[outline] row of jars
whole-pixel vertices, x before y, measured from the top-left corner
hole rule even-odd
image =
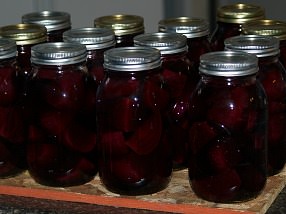
[[[44,38],[47,28],[36,24],[24,24],[0,28],[0,33],[2,44],[3,64],[7,63],[9,69],[3,70],[2,85],[1,125],[0,130],[3,161],[2,177],[10,176],[19,172],[27,167],[32,177],[39,183],[51,186],[67,186],[81,184],[92,180],[98,171],[103,184],[110,190],[118,193],[131,195],[153,193],[166,187],[171,179],[172,170],[188,167],[190,183],[194,191],[202,198],[218,202],[236,201],[250,199],[258,195],[265,185],[267,175],[272,175],[281,171],[285,162],[285,114],[284,104],[285,82],[285,71],[279,60],[279,40],[273,37],[259,36],[232,37],[223,41],[228,51],[218,52],[210,47],[212,42],[208,40],[208,24],[203,20],[183,17],[160,21],[159,30],[163,32],[145,34],[142,27],[143,19],[139,17],[141,27],[136,26],[140,33],[134,31],[126,37],[123,30],[119,28],[120,36],[115,29],[97,27],[103,20],[109,24],[117,20],[124,26],[125,15],[97,18],[95,28],[67,29],[62,32],[63,42],[45,41],[38,38],[27,38],[27,34]],[[262,9],[257,7],[239,4],[235,6],[240,13],[245,9]],[[16,36],[15,31],[28,30],[24,37]],[[123,45],[123,37],[132,43]],[[21,60],[21,53],[26,53],[25,60]],[[41,34],[30,28],[41,29]],[[232,50],[244,51],[249,53],[237,53]],[[126,16],[136,20],[139,16]]]

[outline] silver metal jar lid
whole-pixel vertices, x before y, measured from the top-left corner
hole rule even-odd
[[[114,33],[112,29],[104,28],[79,28],[75,29],[72,29],[64,32],[63,34],[63,38],[64,42],[72,42],[79,43],[85,45],[86,45],[87,50],[101,49],[108,48],[114,46],[116,42]]]
[[[160,32],[169,32],[182,34],[189,38],[203,37],[204,36],[209,35],[210,31],[209,30],[209,23],[205,20],[200,18],[180,17],[175,17],[177,18],[172,18],[161,20],[158,22]]]
[[[200,64],[199,69],[202,74],[211,75],[211,76],[234,77],[252,75],[258,72],[258,59],[255,55],[244,52],[238,51],[218,51],[214,52],[211,52],[201,55],[200,60]]]
[[[0,38],[0,59],[5,59],[13,57],[16,57],[17,51],[17,46],[15,40],[10,39],[6,38]]]
[[[244,51],[248,53],[255,54],[258,58],[262,57],[273,56],[278,55],[280,51],[279,44],[279,39],[276,38],[271,36],[253,35],[242,35],[238,36],[232,37],[226,39],[225,42],[225,50]]]
[[[134,72],[148,70],[157,68],[161,66],[161,58],[160,51],[156,49],[148,47],[120,47],[116,48],[110,49],[104,52],[104,67],[107,69],[117,71],[121,71]]]
[[[85,61],[87,56],[87,51],[85,45],[75,43],[61,42],[55,42],[53,43],[44,43],[36,45],[31,48],[31,62],[36,64],[51,65],[63,65],[74,64]]]
[[[183,35],[175,33],[171,33],[160,32],[156,33],[151,33],[141,34],[134,37],[134,46],[142,46],[155,48],[159,50],[161,50],[160,51],[162,55],[167,54],[171,54],[180,53],[188,50],[187,43],[187,38]]]
[[[40,12],[35,12],[26,14],[22,16],[22,23],[28,23],[39,24],[43,25],[47,28],[47,32],[64,29],[72,27],[71,26],[71,21],[70,14],[65,12],[55,11],[42,11]]]

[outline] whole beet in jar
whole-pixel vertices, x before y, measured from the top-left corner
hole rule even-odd
[[[116,46],[116,47],[120,47],[133,46],[133,40],[134,36],[144,33],[144,18],[140,16],[135,15],[123,14],[116,14],[114,15],[104,16],[96,18],[94,21],[94,26],[97,27],[109,28],[113,30],[115,34]]]
[[[25,14],[22,17],[22,23],[40,24],[41,25],[45,26],[47,29],[47,42],[59,42],[63,41],[63,39],[62,34],[67,30],[71,29],[71,21],[70,14],[66,12],[58,11],[39,11],[41,12],[36,12]]]
[[[164,92],[161,87],[162,83],[160,76],[161,65],[160,52],[156,49],[145,47],[120,47],[112,49],[106,51],[104,55],[104,66],[106,70],[106,76],[99,87],[97,95],[97,120],[99,175],[102,182],[110,191],[127,195],[131,195],[150,194],[161,190],[167,186],[170,180],[172,172],[172,160],[170,147],[167,141],[163,137],[163,124],[161,112],[162,105],[164,105]]]
[[[192,70],[191,74],[192,76],[192,80],[194,80],[198,83],[200,77],[198,69],[200,60],[200,56],[203,54],[211,51],[211,48],[209,40],[209,26],[208,22],[203,19],[199,18],[179,17],[175,17],[177,18],[172,18],[160,20],[158,26],[159,24],[159,32],[166,32],[183,34],[187,37],[188,53],[187,52],[188,61],[191,66]]]
[[[280,40],[280,54],[279,58],[282,64],[286,67],[286,22],[281,21],[277,20],[264,19],[262,20],[258,20],[245,23],[242,27],[243,31],[242,29],[243,34],[248,35],[258,35],[269,36],[273,36]]]
[[[86,123],[88,115],[84,114],[86,99],[85,95],[86,91],[85,83],[87,74],[86,61],[86,47],[80,44],[59,42],[60,43],[50,43],[40,44],[32,47],[32,53],[31,60],[33,67],[33,77],[29,85],[28,95],[29,107],[32,111],[29,122],[29,139],[27,153],[28,169],[30,174],[36,182],[44,185],[53,186],[69,186],[82,184],[93,179],[97,172],[96,155],[95,147],[96,139],[95,128]]]
[[[242,32],[242,25],[249,21],[263,19],[265,16],[265,12],[263,7],[257,5],[249,4],[236,3],[236,4],[225,5],[217,9],[217,26],[212,34],[210,39],[211,45],[213,51],[220,51],[224,50],[224,40],[229,37],[240,35]]]
[[[187,62],[187,47],[186,38],[183,34],[159,32],[157,33],[148,33],[139,35],[134,38],[134,45],[137,46],[150,47],[158,49],[161,54],[162,66],[162,70],[161,74],[164,82],[164,89],[168,94],[168,102],[166,108],[163,112],[164,114],[164,128],[166,128],[166,134],[173,148],[174,155],[173,159],[174,165],[174,169],[178,169],[186,167],[186,152],[187,134],[186,123],[187,117],[186,117],[188,102],[190,96],[195,87],[196,83],[192,78],[191,71]]]
[[[16,55],[17,51],[16,42],[13,40],[5,38],[0,38],[0,80],[1,78],[0,87],[0,178],[13,176],[25,170],[26,168],[26,153],[25,128],[24,121],[23,104],[20,100],[20,91],[18,87],[16,60]]]
[[[106,28],[77,28],[73,29],[64,32],[63,37],[64,42],[73,42],[82,44],[86,46],[87,50],[87,62],[86,64],[89,72],[98,85],[103,80],[104,74],[104,70],[103,66],[104,60],[104,51],[115,47],[115,36],[113,30]]]
[[[285,106],[286,102],[285,100],[286,94],[286,71],[279,60],[279,40],[275,37],[255,35],[240,35],[242,36],[232,37],[225,40],[225,46],[227,50],[246,51],[244,52],[255,54],[259,60],[259,67],[258,78],[261,82],[265,90],[268,100],[268,175],[273,175],[278,173],[283,169],[286,159],[286,110]]]
[[[200,69],[202,77],[200,82],[196,90],[190,100],[189,117],[190,122],[189,137],[189,177],[191,186],[194,192],[200,197],[209,201],[225,203],[243,201],[254,198],[260,193],[264,186],[266,181],[267,160],[267,138],[266,134],[267,110],[267,100],[263,88],[256,77],[258,69],[257,60],[256,56],[242,52],[226,51],[219,51],[205,54],[201,56]]]
[[[16,41],[17,47],[17,64],[19,68],[18,75],[19,83],[22,91],[25,96],[26,92],[27,83],[31,76],[31,60],[30,62],[31,54],[31,47],[38,44],[46,42],[47,36],[47,31],[45,27],[37,24],[17,24],[15,25],[10,25],[4,26],[0,28],[0,37],[12,39]]]

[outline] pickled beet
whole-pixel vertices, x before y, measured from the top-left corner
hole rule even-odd
[[[140,155],[148,154],[154,151],[154,150],[158,145],[160,142],[161,137],[162,133],[162,127],[161,114],[158,112],[154,112],[154,113],[139,126],[138,127],[134,133],[130,134],[130,135],[127,139],[126,144],[135,152]]]
[[[78,109],[82,101],[82,96],[80,96],[84,91],[84,82],[82,74],[75,72],[76,73],[71,72],[63,73],[64,74],[59,74],[54,78],[55,75],[51,69],[51,73],[49,77],[52,77],[52,79],[48,79],[49,72],[47,71],[43,75],[40,71],[37,78],[42,78],[41,81],[46,82],[46,86],[42,90],[43,96],[47,103],[52,106],[59,110],[70,109]]]
[[[85,153],[92,152],[93,149],[95,149],[96,141],[96,136],[95,132],[89,130],[83,126],[78,124],[72,123],[68,126],[68,127],[63,133],[63,144],[68,148],[75,151]]]
[[[229,169],[220,172],[214,175],[203,178],[194,179],[191,184],[192,188],[193,188],[194,192],[204,199],[216,202],[226,202],[234,200],[238,193],[240,189],[241,185],[241,180],[238,174],[235,170],[231,169]]]
[[[60,136],[67,128],[67,127],[71,121],[70,114],[66,113],[68,112],[54,111],[42,111],[39,116],[40,126],[45,130],[51,135],[56,136]]]
[[[233,139],[229,138],[224,138],[222,139],[218,139],[213,142],[210,143],[207,153],[208,160],[210,164],[215,171],[221,171],[232,168],[238,164],[242,158],[241,155],[240,150],[233,141]]]
[[[130,150],[129,146],[125,143],[125,139],[124,134],[123,132],[116,131],[118,132],[105,132],[101,134],[103,135],[98,137],[101,139],[102,143],[100,146],[106,148],[103,150],[109,151],[111,155],[116,157],[121,156],[125,156]]]
[[[269,101],[278,101],[278,102],[284,99],[286,95],[286,89],[285,74],[281,73],[282,72],[278,69],[270,68],[269,69],[268,73],[267,70],[264,71],[259,74],[259,78],[266,92]]]
[[[12,107],[0,107],[0,122],[1,120],[0,127],[0,136],[5,139],[15,144],[23,144],[25,139],[25,126],[23,109],[20,107],[14,107],[10,106]]]
[[[16,102],[18,97],[17,95],[18,91],[18,89],[16,83],[16,70],[12,68],[1,68],[0,77],[0,105],[8,105]]]
[[[227,129],[233,130],[242,128],[246,125],[245,122],[245,117],[248,115],[244,114],[248,111],[248,105],[250,98],[247,88],[243,87],[234,87],[229,94],[229,92],[223,92],[217,93],[212,95],[212,101],[211,105],[207,114],[209,120],[214,122],[220,124],[224,125]]]

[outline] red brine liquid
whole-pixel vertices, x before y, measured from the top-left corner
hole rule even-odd
[[[207,72],[202,74],[202,79],[190,100],[189,117],[189,146],[188,150],[189,164],[189,177],[192,189],[200,197],[206,200],[224,203],[235,202],[249,200],[256,197],[264,187],[266,180],[266,117],[267,119],[266,97],[261,85],[256,79],[255,74],[244,74],[242,69],[241,74],[234,77],[229,73],[222,77],[222,73],[227,73],[227,70],[216,70],[215,66],[221,64],[223,69],[225,63],[245,63],[251,65],[246,59],[240,62],[233,56],[229,53],[225,55],[221,52],[213,52],[213,56],[218,55],[218,58],[209,58],[209,65],[214,61],[214,67]],[[239,68],[234,66],[234,69]]]
[[[129,70],[128,66],[133,66],[127,63],[133,60],[123,60],[125,66],[123,71],[121,65],[117,65],[115,60],[110,63],[114,63],[114,69],[110,69],[113,65],[106,61],[107,75],[99,87],[97,95],[97,121],[99,173],[101,181],[110,191],[127,195],[137,195],[154,193],[166,187],[169,182],[172,171],[172,164],[171,149],[167,140],[163,138],[163,124],[161,111],[165,108],[166,102],[168,98],[168,94],[162,90],[162,84],[160,75],[160,63],[155,63],[151,69],[146,69],[144,63],[139,62],[150,52],[150,56],[154,50],[155,52],[156,61],[160,60],[160,54],[154,49],[136,47],[130,48],[117,48],[107,51],[105,60],[109,60],[109,55],[127,59],[137,59],[137,55],[142,56],[141,60],[134,62],[140,64],[136,69],[142,67],[143,70]]]

